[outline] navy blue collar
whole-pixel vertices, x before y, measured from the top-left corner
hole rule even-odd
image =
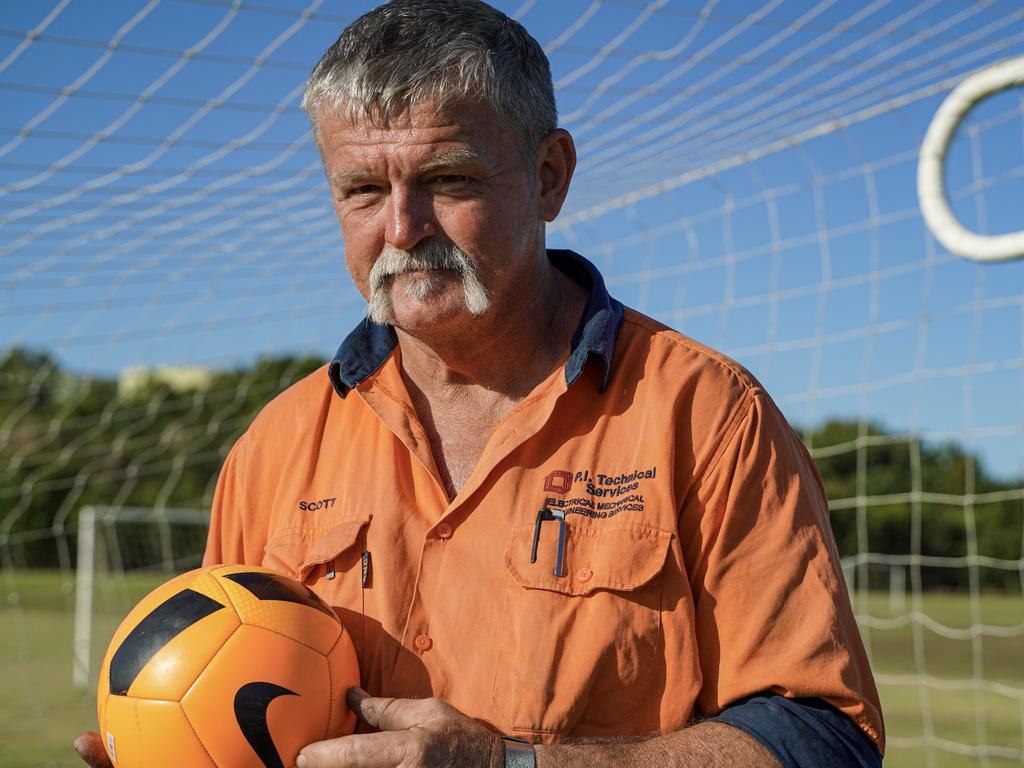
[[[595,266],[574,252],[567,250],[548,249],[548,256],[553,265],[589,291],[589,297],[579,324],[571,341],[571,352],[565,366],[566,383],[570,386],[578,379],[591,355],[603,364],[601,393],[607,388],[611,373],[612,361],[616,340],[624,315],[623,305],[609,295],[602,276]],[[328,368],[328,374],[336,392],[342,396],[373,374],[385,363],[397,344],[397,337],[392,327],[379,325],[365,317],[342,343]]]

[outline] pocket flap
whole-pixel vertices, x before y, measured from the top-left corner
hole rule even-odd
[[[567,521],[563,574],[556,576],[554,572],[558,547],[557,525],[549,522],[542,525],[536,562],[531,563],[534,526],[514,528],[505,553],[505,564],[512,578],[524,588],[548,590],[570,595],[586,595],[596,590],[632,591],[639,588],[651,580],[662,570],[673,533],[642,523],[576,526]]]
[[[346,518],[327,528],[293,528],[278,532],[267,545],[267,558],[275,563],[274,567],[279,567],[283,564],[291,564],[290,569],[297,578],[303,581],[316,566],[334,560],[357,544],[361,530],[370,522],[372,515],[368,513]]]

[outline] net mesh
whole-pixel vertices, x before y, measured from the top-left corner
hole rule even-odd
[[[807,0],[567,0],[557,3],[496,3],[525,23],[551,57],[562,122],[575,136],[581,160],[567,207],[548,232],[551,245],[575,248],[602,268],[613,296],[740,360],[763,382],[811,448],[825,478],[844,568],[884,700],[891,765],[1017,765],[1024,757],[1024,391],[1024,263],[979,264],[949,254],[928,234],[913,184],[920,141],[942,97],[971,71],[1024,51],[1024,10],[1009,2],[811,2]],[[82,0],[6,5],[0,12],[0,264],[0,566],[6,595],[1,660],[15,696],[0,706],[0,755],[27,732],[35,745],[1,763],[75,765],[63,744],[91,718],[89,698],[71,689],[71,642],[79,515],[90,504],[109,510],[97,535],[96,638],[168,567],[188,567],[196,558],[177,549],[170,564],[142,531],[138,506],[165,521],[167,509],[206,509],[225,452],[265,401],[328,358],[364,308],[347,278],[330,200],[297,98],[314,59],[368,3],[200,0],[155,0],[97,6]],[[1018,88],[983,101],[962,126],[946,161],[952,207],[966,226],[986,234],[1018,229],[1024,192],[1024,96]],[[199,541],[191,524],[171,539]]]

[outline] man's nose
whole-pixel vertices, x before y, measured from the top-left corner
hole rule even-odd
[[[388,198],[385,240],[393,246],[405,251],[409,251],[422,240],[435,234],[433,207],[428,197],[408,188],[394,186]]]

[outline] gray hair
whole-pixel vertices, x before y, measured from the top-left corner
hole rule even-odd
[[[503,127],[514,133],[531,164],[543,138],[557,127],[557,115],[549,63],[539,43],[518,23],[480,0],[393,0],[354,20],[320,59],[307,83],[301,107],[309,114],[317,147],[321,147],[319,113],[326,109],[355,120],[360,114],[385,127],[391,118],[421,101],[432,101],[438,110],[463,99],[476,99],[490,107]]]

